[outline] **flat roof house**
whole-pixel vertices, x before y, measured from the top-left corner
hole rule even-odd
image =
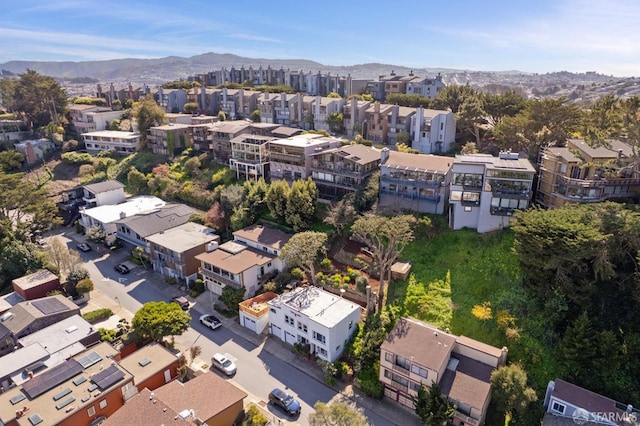
[[[326,361],[332,362],[338,359],[344,350],[345,345],[356,330],[361,317],[361,310],[360,305],[316,287],[298,287],[297,288],[268,301],[269,313],[270,333],[284,342],[290,344],[308,345],[310,353]]]
[[[13,280],[12,284],[14,291],[20,295],[24,300],[31,300],[46,297],[46,295],[52,291],[60,289],[60,282],[59,277],[48,270],[42,269],[33,273]]]

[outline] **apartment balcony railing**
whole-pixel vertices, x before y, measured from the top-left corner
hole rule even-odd
[[[460,203],[463,206],[472,206],[472,207],[476,206],[480,206],[480,200],[475,201],[473,200],[461,200]]]
[[[559,176],[558,183],[564,184],[568,186],[578,187],[585,188],[591,188],[613,186],[640,185],[640,179],[636,178],[614,178],[592,179],[587,180],[570,178],[563,176]]]
[[[499,207],[491,207],[490,210],[490,214],[496,216],[506,216],[508,217],[513,216],[518,209],[513,208]]]
[[[398,383],[391,380],[387,381],[389,382],[385,382],[386,385],[401,391],[402,392],[406,394],[408,394],[408,386],[403,385]]]
[[[314,171],[327,173],[328,172],[337,175],[355,177],[361,178],[366,176],[371,173],[359,172],[353,171],[352,169],[336,166],[335,163],[320,163],[314,162],[311,167],[311,170]]]
[[[464,425],[467,425],[476,426],[480,424],[479,420],[473,418],[456,411],[455,416],[454,414],[455,419],[458,419],[462,421]]]
[[[396,178],[386,175],[382,175],[380,179],[381,179],[381,183],[388,183],[402,185],[412,186],[424,188],[439,188],[442,186],[442,182],[438,181],[433,181],[417,179],[406,179]]]
[[[295,164],[304,165],[304,156],[291,154],[286,154],[270,152],[270,162],[281,162],[289,164]]]
[[[340,182],[332,182],[319,180],[315,180],[317,186],[318,185],[322,185],[327,187],[340,188],[345,189],[350,191],[354,191],[359,188],[360,188],[361,184],[356,182],[352,184],[348,184]]]
[[[412,200],[426,201],[429,202],[439,203],[441,199],[441,194],[429,195],[422,195],[414,191],[408,192],[410,191],[398,191],[386,189],[380,189],[381,193]]]
[[[208,277],[221,283],[232,288],[239,289],[243,287],[241,284],[223,276],[215,273],[206,269],[200,268],[200,273],[204,276]]]
[[[528,199],[531,194],[531,190],[525,190],[507,189],[504,188],[500,189],[496,189],[492,190],[493,196],[498,197],[504,198],[521,199]]]

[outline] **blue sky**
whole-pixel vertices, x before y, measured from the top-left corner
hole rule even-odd
[[[575,72],[595,71],[616,76],[640,76],[640,3],[636,0],[482,0],[408,0],[397,2],[350,0],[245,1],[199,0],[152,1],[130,0],[18,0],[4,2],[0,19],[0,63],[12,60],[68,61],[105,60],[123,58],[158,58],[172,55],[186,57],[208,52],[231,53],[252,58],[309,59],[328,65],[351,65],[374,62],[412,67],[450,68],[493,71],[512,70],[543,73],[563,70]]]

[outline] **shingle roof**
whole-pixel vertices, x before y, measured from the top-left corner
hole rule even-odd
[[[119,189],[125,187],[125,185],[118,181],[114,180],[107,180],[109,181],[100,182],[92,184],[82,186],[87,190],[93,193],[100,193]]]
[[[4,321],[3,325],[13,332],[14,334],[18,335],[35,321],[40,318],[44,317],[48,315],[34,305],[34,302],[50,303],[52,299],[58,308],[65,307],[64,312],[79,312],[79,307],[61,295],[56,295],[29,301],[21,302],[14,306],[9,311],[14,315]],[[63,311],[58,311],[54,314],[58,314]]]
[[[623,411],[616,408],[616,401],[596,393],[560,379],[556,379],[553,393],[553,397],[564,401],[573,405],[584,409],[592,413],[614,413]]]
[[[262,225],[255,224],[237,231],[233,233],[234,237],[241,238],[254,242],[279,250],[288,242],[291,237],[291,235],[273,228],[266,227]]]
[[[196,259],[203,261],[208,264],[217,266],[233,274],[240,274],[250,268],[257,265],[265,265],[277,257],[264,251],[241,245],[241,244],[230,241],[221,245],[218,249],[197,255]]]
[[[449,171],[453,162],[453,158],[449,157],[423,154],[414,154],[395,151],[389,151],[389,158],[380,166],[385,166],[389,168],[400,169],[411,169],[429,171],[435,171],[445,173]]]
[[[187,223],[191,215],[195,213],[195,210],[188,206],[181,204],[169,204],[152,211],[141,213],[116,221],[116,223],[125,225],[143,238]]]
[[[492,367],[462,355],[456,354],[454,357],[459,361],[455,370],[446,370],[440,382],[441,391],[450,398],[456,401],[465,403],[481,411],[485,405],[486,400],[490,397]]]
[[[178,412],[174,410],[162,401],[152,396],[152,392],[146,388],[127,400],[124,406],[119,409],[105,420],[102,424],[104,426],[119,426],[123,425],[134,426],[165,425],[188,425],[193,423],[178,416]]]

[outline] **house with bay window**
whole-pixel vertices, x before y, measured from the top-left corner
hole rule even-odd
[[[466,228],[475,229],[481,233],[502,229],[508,227],[516,211],[526,209],[530,206],[535,169],[528,159],[519,157],[517,153],[501,152],[498,157],[487,154],[479,154],[457,155],[453,161],[451,172],[451,181],[449,195],[449,219],[450,227],[455,230]]]
[[[309,352],[326,361],[333,362],[339,358],[352,334],[356,332],[361,316],[361,307],[357,304],[334,294],[313,286],[297,288],[268,301],[269,311],[269,330],[271,334],[286,343],[308,346]]]

